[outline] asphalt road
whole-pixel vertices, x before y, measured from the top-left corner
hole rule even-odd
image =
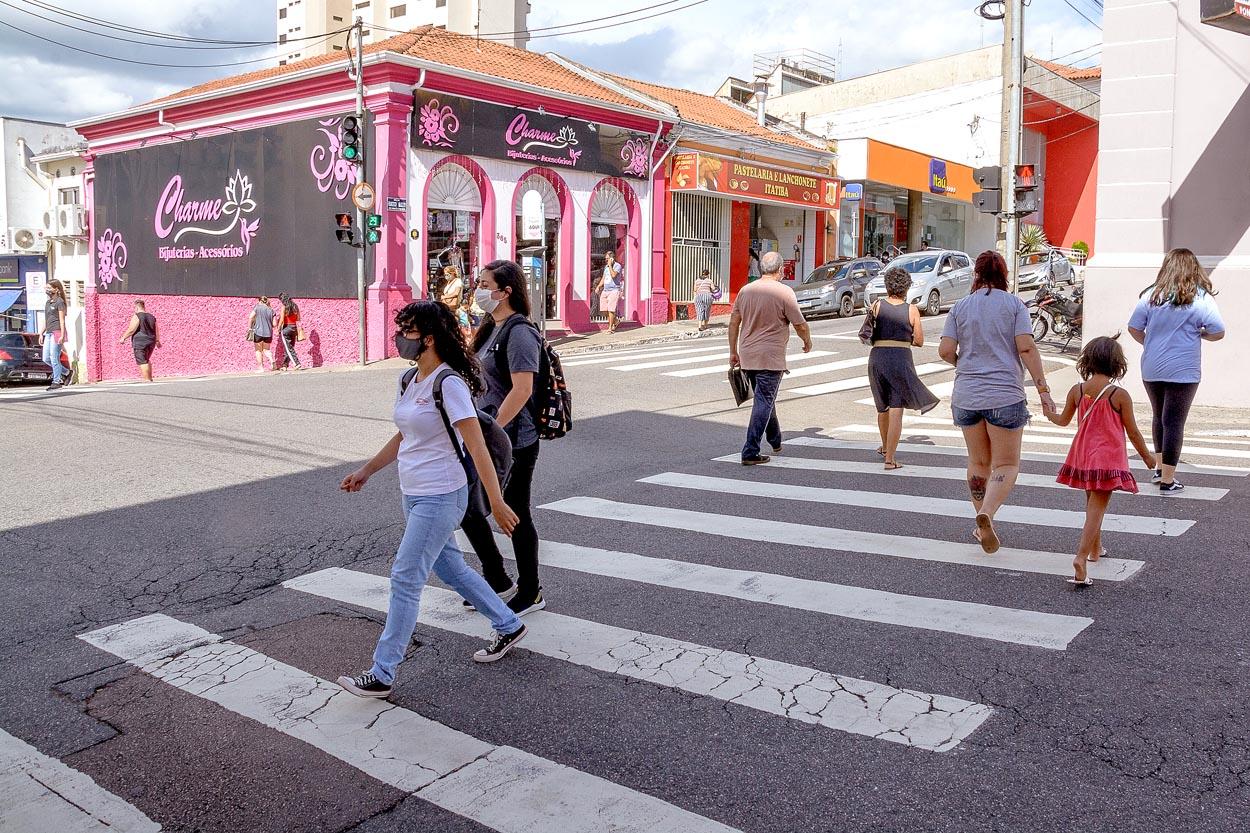
[[[1243,831],[1250,806],[1250,640],[1247,633],[1250,438],[1192,437],[1186,461],[1216,467],[1185,473],[1188,497],[1116,496],[1095,585],[1076,593],[1063,580],[1083,515],[1080,494],[1049,486],[1068,438],[1039,419],[1027,432],[1025,474],[1000,529],[1007,549],[990,558],[970,543],[960,445],[942,407],[905,428],[901,473],[880,471],[856,320],[817,322],[816,355],[794,359],[779,412],[787,441],[777,465],[749,469],[716,458],[738,454],[748,413],[727,399],[723,336],[570,356],[567,369],[579,420],[570,436],[543,446],[535,492],[549,610],[526,618],[532,634],[506,661],[484,668],[469,660],[488,627],[434,584],[389,710],[330,693],[321,681],[366,669],[384,614],[376,608],[401,529],[396,475],[386,471],[355,496],[338,492],[337,482],[390,436],[389,408],[401,366],[73,389],[50,396],[35,388],[0,391],[0,436],[9,475],[0,509],[0,733],[1,831],[55,831],[60,794],[88,815],[128,807],[169,831],[611,830],[874,831]],[[37,814],[17,815],[32,783],[11,777],[13,738],[31,745],[45,770],[62,763],[94,781],[97,803],[51,783]],[[936,368],[924,378],[940,392],[953,374]],[[937,362],[933,347],[916,352],[918,367]],[[1070,371],[1071,355],[1051,360],[1056,375]],[[933,344],[942,322],[926,320]]]

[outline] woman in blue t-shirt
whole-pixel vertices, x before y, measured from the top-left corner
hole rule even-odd
[[[1143,347],[1141,366],[1142,377],[1153,411],[1152,432],[1153,445],[1160,462],[1151,482],[1159,483],[1161,494],[1180,492],[1184,486],[1174,479],[1182,448],[1185,423],[1201,377],[1201,340],[1218,341],[1224,337],[1225,327],[1213,298],[1215,293],[1210,280],[1191,250],[1176,247],[1167,254],[1153,286],[1144,291],[1129,321],[1129,332]]]

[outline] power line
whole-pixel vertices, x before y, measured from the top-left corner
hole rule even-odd
[[[1046,59],[1051,62],[1058,62],[1076,55],[1094,50],[1098,50],[1102,48],[1102,43],[1100,42],[1083,48]],[[1092,57],[1093,56],[1086,56],[1075,60],[1084,60],[1088,57]]]
[[[1046,123],[1067,118],[1081,113],[1099,104],[1101,100],[1095,100],[1087,105],[1060,115],[1048,118],[1031,121],[1025,121],[1021,123],[1028,126]]]
[[[196,43],[210,43],[246,46],[277,45],[277,41],[235,41],[207,38],[200,38],[137,28],[116,23],[105,19],[93,17],[37,0],[22,0],[27,4],[83,22],[133,34],[145,35],[157,38]]]
[[[1101,24],[1097,23],[1088,16],[1070,0],[1063,0],[1063,2],[1071,8],[1077,14],[1092,25],[1098,28],[1101,28]]]

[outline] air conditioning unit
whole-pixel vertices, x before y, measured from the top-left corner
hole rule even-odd
[[[42,228],[45,236],[56,236],[60,234],[59,217],[59,211],[55,208],[46,209],[42,214]]]
[[[46,252],[47,244],[43,230],[39,229],[12,227],[9,231],[9,240],[13,250],[25,254],[42,253]]]
[[[79,204],[66,204],[58,207],[58,233],[63,236],[77,237],[85,235],[85,211]]]

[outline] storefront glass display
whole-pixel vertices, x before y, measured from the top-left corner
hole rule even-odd
[[[477,261],[479,217],[477,212],[457,210],[434,209],[427,212],[427,233],[429,260],[427,271],[429,297],[436,297],[443,282],[443,269],[449,265],[459,267],[467,286],[471,284],[480,265]]]
[[[611,251],[624,271],[624,241],[627,234],[626,224],[614,224],[594,222],[591,226],[591,243],[590,270],[591,304],[592,320],[598,322],[607,322],[607,313],[599,308],[599,293],[594,290],[603,272],[605,264],[605,253]]]
[[[546,271],[545,318],[550,320],[559,318],[558,299],[558,277],[560,220],[549,217],[545,219],[544,239],[541,241],[523,240],[522,219],[518,214],[515,219],[515,233],[519,246],[527,246],[540,244],[546,247],[545,255]]]
[[[965,205],[957,202],[926,198],[923,202],[923,242],[926,247],[962,250],[965,245],[965,215],[967,210]]]

